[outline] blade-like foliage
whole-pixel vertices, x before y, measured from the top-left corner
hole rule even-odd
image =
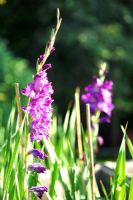
[[[130,185],[129,194],[128,200],[132,200],[133,198],[133,175],[132,177]]]
[[[125,130],[123,126],[121,126],[121,128],[125,136],[127,145],[132,158],[133,158],[133,145],[131,141],[126,132],[126,128]]]
[[[126,189],[125,185],[126,175],[126,158],[125,141],[125,136],[124,136],[122,141],[118,156],[116,163],[116,166],[114,174],[114,180],[113,191],[112,200],[124,200],[126,197]]]

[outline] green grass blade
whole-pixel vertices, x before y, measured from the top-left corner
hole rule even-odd
[[[48,200],[52,200],[52,199],[47,191],[46,196]]]
[[[113,200],[124,200],[126,196],[125,182],[126,176],[125,167],[126,169],[126,158],[125,141],[125,136],[124,136],[122,141],[118,156],[116,164],[116,168],[115,170],[114,177],[113,194]]]
[[[59,159],[55,151],[55,150],[54,146],[50,140],[51,139],[47,140],[43,140],[44,145],[48,152],[49,157],[49,161],[50,159],[52,166],[56,161],[59,162]]]
[[[76,114],[75,107],[75,106],[74,106],[71,113],[69,125],[69,129],[72,134],[75,130]]]
[[[129,195],[128,200],[132,200],[133,198],[133,175],[130,183]]]
[[[109,198],[107,194],[107,192],[104,186],[102,181],[100,181],[101,187],[106,200],[109,200]]]
[[[76,118],[76,116],[75,105],[72,110],[70,118],[68,132],[69,138],[71,145],[72,150],[73,148],[73,152],[75,149],[75,132],[76,128],[75,130],[76,126],[75,128]]]
[[[10,182],[10,178],[9,178],[13,169],[14,165],[15,162],[17,157],[20,144],[20,133],[19,130],[16,136],[15,141],[15,142],[12,154],[10,163],[5,176],[4,185],[4,189],[5,191],[4,194],[7,190],[8,192],[8,187]]]
[[[70,104],[66,113],[63,125],[63,129],[65,134],[66,134],[69,124],[70,112]]]
[[[49,193],[52,199],[53,199],[53,198],[55,195],[55,187],[56,181],[58,178],[59,170],[59,166],[57,162],[53,165],[53,171],[51,177],[51,182],[50,189]]]
[[[133,145],[131,141],[126,133],[126,131],[122,125],[121,127],[122,131],[125,136],[127,145],[130,153],[133,159]]]
[[[60,175],[61,179],[65,194],[66,199],[69,200],[67,199],[72,200],[73,200],[72,193],[71,183],[69,174],[68,169],[69,168],[64,167],[64,168],[60,166]]]
[[[21,200],[20,195],[20,190],[18,180],[18,174],[15,175],[15,180],[17,193],[18,200]]]

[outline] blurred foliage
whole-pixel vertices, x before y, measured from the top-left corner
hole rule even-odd
[[[83,89],[84,85],[88,84],[90,78],[97,70],[96,66],[98,66],[101,61],[107,61],[110,67],[109,79],[113,79],[114,83],[114,101],[119,112],[122,111],[126,117],[130,114],[132,119],[133,100],[132,102],[133,93],[132,89],[133,85],[132,81],[133,77],[133,0],[104,0],[106,1],[98,0],[83,0],[85,1],[67,0],[62,1],[60,0],[48,1],[40,0],[36,1],[26,0],[15,0],[13,1],[7,1],[6,4],[0,7],[0,20],[1,24],[0,35],[4,38],[8,38],[11,50],[17,55],[29,59],[31,64],[35,66],[36,59],[43,50],[52,26],[55,22],[56,18],[56,8],[59,6],[63,20],[62,26],[56,42],[56,56],[50,58],[54,64],[54,66],[50,73],[50,79],[53,82],[55,91],[55,102],[60,105],[60,109],[65,109],[68,102],[72,97],[76,86],[79,85]]]
[[[15,57],[7,47],[7,42],[2,40],[0,40],[0,82],[0,112],[3,112],[4,118],[4,120],[6,120],[11,109],[12,101],[15,97],[15,87],[14,83],[16,82],[20,83],[20,87],[22,88],[23,87],[31,80],[32,76],[31,70],[28,68],[28,64],[27,61],[21,58]]]

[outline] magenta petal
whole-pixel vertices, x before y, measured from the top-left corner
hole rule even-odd
[[[52,68],[52,65],[50,64],[46,64],[43,66],[43,70],[46,70]]]
[[[29,151],[28,154],[32,155],[37,158],[42,159],[49,157],[41,150],[35,149],[33,149]]]
[[[37,197],[41,198],[43,195],[43,193],[48,191],[47,187],[43,186],[34,186],[29,189],[30,192],[34,192],[37,196]]]
[[[46,70],[51,67],[51,64],[45,64],[43,68],[34,78],[33,82],[28,84],[27,87],[22,90],[22,93],[27,96],[30,97],[30,101],[28,105],[23,108],[24,111],[29,113],[30,117],[31,117],[30,134],[31,141],[40,141],[46,138],[47,139],[48,139],[50,128],[51,119],[52,113],[52,108],[51,103],[52,105],[53,100],[51,96],[53,94],[53,90],[52,85],[48,80]],[[43,59],[43,54],[41,57],[40,55],[40,60]]]
[[[43,173],[47,170],[46,169],[42,164],[39,163],[35,163],[28,166],[28,168],[29,171],[35,171],[37,173]]]
[[[113,109],[114,109],[114,105],[112,103],[112,92],[113,82],[111,81],[106,80],[106,81],[102,83],[100,79],[96,77],[94,77],[92,82],[93,83],[85,87],[85,91],[86,93],[81,96],[81,98],[85,104],[90,104],[90,110],[93,115],[97,110],[101,110],[99,111],[103,112],[109,116],[107,117],[110,117]]]

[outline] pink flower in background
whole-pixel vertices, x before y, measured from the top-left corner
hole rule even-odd
[[[113,108],[114,110],[114,105],[112,103],[112,92],[113,82],[111,81],[107,81],[101,82],[101,80],[97,77],[93,77],[93,83],[85,87],[85,91],[86,93],[81,96],[81,98],[85,104],[90,104],[90,110],[93,115],[97,110],[99,110],[105,113],[109,119],[109,116],[110,118]],[[105,121],[105,118],[104,119]]]
[[[98,136],[98,143],[101,147],[104,143],[104,141],[102,137],[100,136]]]

